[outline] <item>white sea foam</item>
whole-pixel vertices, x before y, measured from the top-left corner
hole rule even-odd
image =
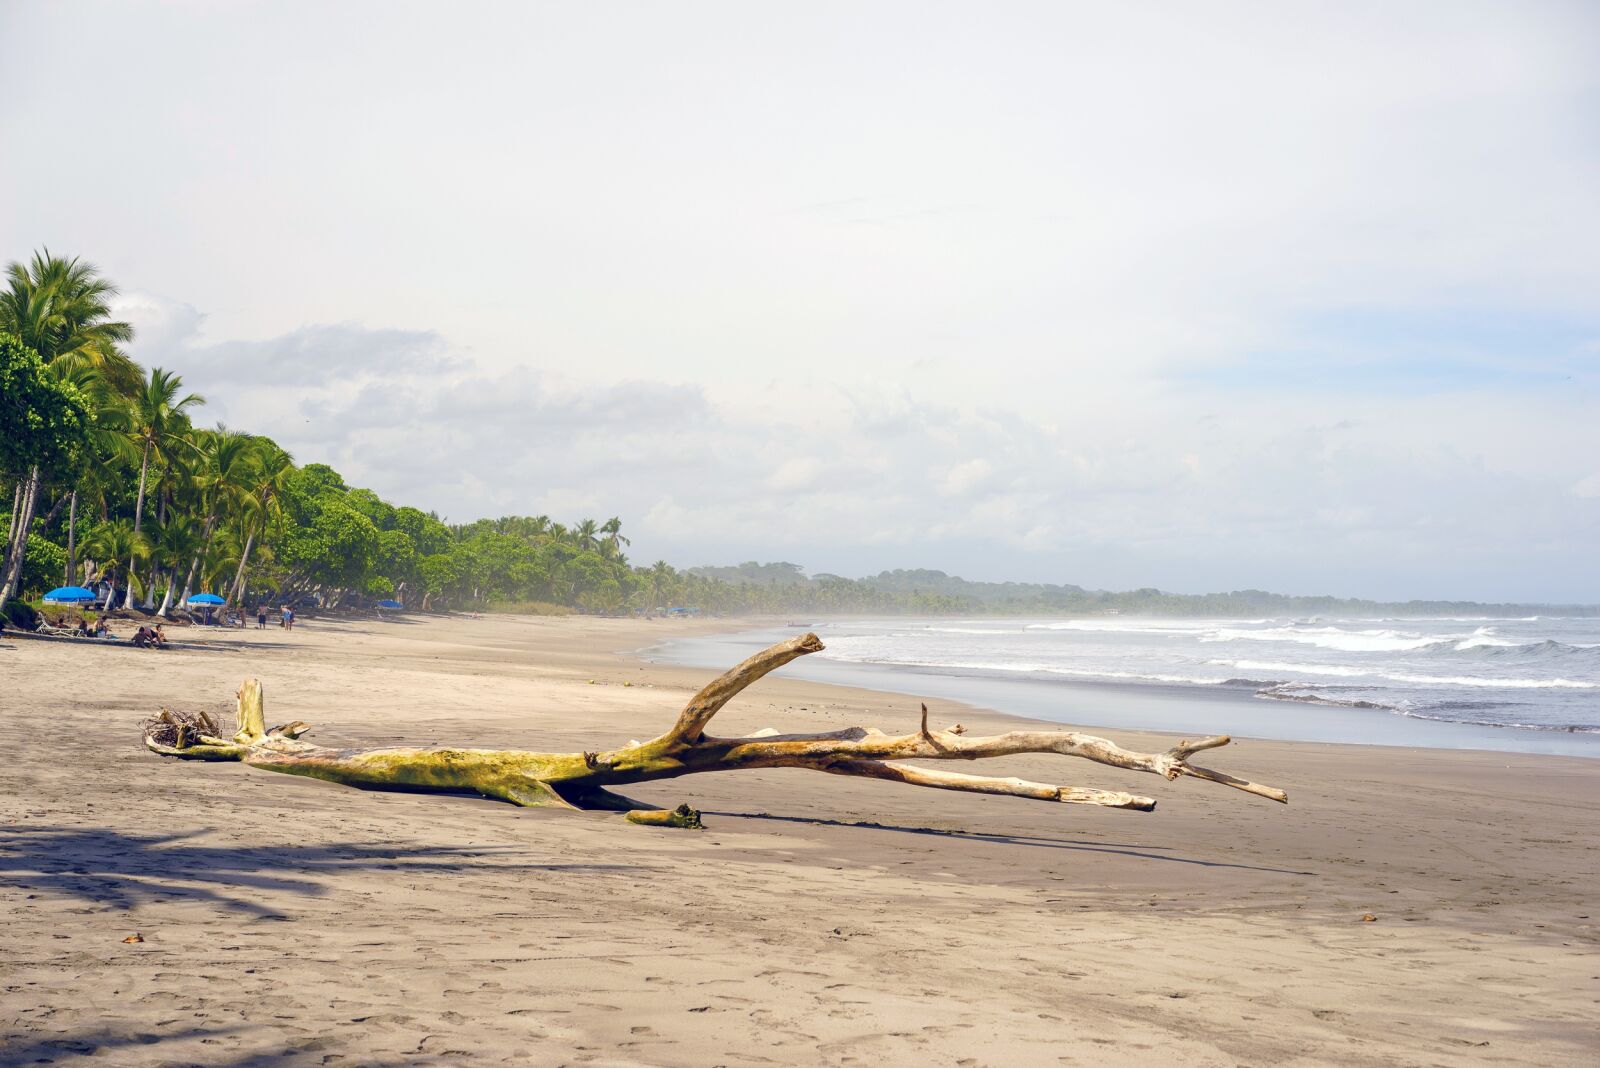
[[[1247,660],[1217,660],[1206,661],[1211,665],[1231,668],[1244,671],[1262,672],[1285,675],[1321,675],[1339,677],[1359,677],[1369,675],[1363,668],[1315,664],[1305,664]]]
[[[1345,630],[1335,627],[1283,627],[1261,630],[1247,630],[1234,627],[1224,627],[1209,633],[1200,639],[1206,642],[1254,641],[1304,644],[1326,649],[1350,652],[1400,652],[1417,650],[1443,641],[1465,640],[1470,635],[1437,636],[1389,629]]]
[[[1123,680],[1203,685],[1219,685],[1224,679],[1151,672],[1131,672],[1112,669],[1081,669],[1034,661],[980,660],[960,658],[878,654],[855,654],[829,649],[823,657],[857,663],[938,669],[948,671],[979,671],[1034,675],[1045,674],[1090,679]]]
[[[1484,678],[1465,676],[1448,676],[1416,675],[1400,673],[1381,673],[1377,677],[1394,681],[1431,685],[1521,689],[1598,689],[1598,683],[1561,678],[1549,679]]]
[[[1048,673],[1077,677],[1160,682],[1201,685],[1219,685],[1226,680],[1189,676],[1155,673],[1142,673],[1107,670],[1093,670],[1050,667],[1042,670]]]
[[[1476,648],[1509,648],[1522,646],[1527,643],[1516,642],[1494,637],[1495,627],[1480,627],[1471,635],[1454,646],[1457,651],[1465,651]]]
[[[1206,633],[1214,629],[1220,621],[1207,621],[1199,620],[1187,625],[1166,620],[1157,621],[1126,619],[1090,619],[1086,620],[1070,620],[1028,624],[1027,629],[1031,631],[1072,631],[1096,633],[1121,633],[1147,635],[1165,635],[1182,636]],[[1236,625],[1265,624],[1271,620],[1226,621]]]
[[[1491,678],[1467,676],[1439,676],[1341,666],[1241,660],[1210,660],[1208,664],[1235,668],[1240,670],[1277,673],[1288,675],[1313,675],[1348,678],[1363,678],[1425,685],[1517,689],[1598,689],[1600,684],[1585,681],[1564,679]]]
[[[1406,617],[1388,617],[1353,619],[1348,622],[1381,623],[1407,623],[1411,624],[1431,622],[1476,622],[1480,623],[1499,622],[1536,622],[1540,620],[1540,616],[1518,617],[1489,617],[1485,616],[1465,617],[1442,617],[1408,616]]]

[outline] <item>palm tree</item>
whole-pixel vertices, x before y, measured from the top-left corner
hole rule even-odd
[[[245,489],[250,473],[252,436],[220,426],[216,430],[196,432],[201,461],[197,482],[203,504],[202,548],[194,557],[180,596],[180,603],[187,601],[203,558],[209,550],[219,519],[227,512],[235,508]]]
[[[106,607],[110,609],[115,597],[115,584],[114,577],[116,562],[125,559],[131,561],[148,553],[148,543],[143,536],[135,533],[130,522],[124,517],[96,525],[89,533],[84,542],[85,553],[97,560],[104,560],[108,564],[101,573],[111,584],[111,593],[107,595]]]
[[[621,519],[617,517],[611,517],[599,528],[601,533],[605,535],[607,540],[612,544],[613,548],[617,548],[623,545],[631,545],[631,540],[620,534]]]
[[[70,491],[64,585],[74,585],[77,568],[76,528],[80,490],[90,487],[110,470],[110,460],[128,460],[132,451],[127,435],[130,424],[128,407],[123,396],[115,390],[100,368],[86,363],[70,367],[61,367],[61,375],[87,399],[92,420],[90,431],[90,451],[95,461]]]
[[[231,606],[243,595],[245,572],[255,541],[273,519],[282,514],[281,499],[295,470],[292,457],[268,438],[259,437],[254,439],[252,466],[247,488],[241,502],[246,537],[239,559],[238,567],[227,597],[227,604]]]
[[[139,485],[135,502],[134,532],[141,532],[149,468],[152,455],[164,462],[169,461],[173,443],[183,440],[182,433],[188,426],[187,409],[205,404],[204,397],[191,393],[180,397],[182,377],[159,368],[151,368],[147,379],[143,380],[130,405],[131,439],[141,452]],[[134,572],[130,564],[127,605],[132,606]],[[146,602],[151,601],[150,588],[146,586]]]
[[[581,550],[592,550],[598,547],[599,543],[598,534],[600,529],[594,519],[584,519],[571,531],[576,545]]]
[[[117,289],[99,276],[94,267],[77,259],[67,260],[52,256],[43,248],[28,265],[13,261],[6,269],[6,288],[0,291],[0,331],[13,333],[58,373],[86,365],[96,367],[114,387],[129,385],[138,368],[116,346],[132,338],[132,329],[127,323],[111,319],[110,299]],[[20,581],[33,514],[37,504],[41,473],[36,466],[25,475],[25,490],[17,494],[18,506],[13,516],[14,527],[22,533],[10,539],[4,567],[0,567],[0,608],[4,607]]]
[[[156,556],[167,565],[167,579],[165,592],[157,614],[165,618],[172,606],[177,589],[178,571],[182,561],[193,557],[201,545],[200,527],[194,518],[175,512],[155,529],[154,548]],[[156,573],[152,574],[152,585],[156,580]]]
[[[220,525],[203,559],[200,576],[201,589],[220,590],[231,574],[236,573],[242,554],[241,531]]]
[[[46,248],[36,253],[29,265],[13,261],[6,269],[7,288],[0,291],[0,329],[16,335],[49,366],[64,360],[68,366],[86,365],[98,368],[111,386],[121,392],[132,393],[139,378],[139,369],[117,346],[132,339],[133,331],[129,323],[111,320],[110,300],[118,291],[114,285],[100,277],[95,267],[76,258],[68,260],[52,256]]]
[[[651,593],[651,609],[662,606],[663,602],[662,594],[668,590],[671,582],[675,576],[673,568],[665,560],[657,560],[647,573],[647,579]]]

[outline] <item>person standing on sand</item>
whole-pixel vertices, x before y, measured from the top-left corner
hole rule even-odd
[[[267,620],[267,610],[264,604],[258,605],[257,616],[258,629],[265,629]]]

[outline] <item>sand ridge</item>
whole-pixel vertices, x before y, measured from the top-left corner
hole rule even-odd
[[[1330,1064],[1588,1064],[1600,1038],[1592,904],[1599,866],[1600,766],[1579,758],[1242,742],[1218,766],[1291,789],[1288,809],[1191,780],[1171,783],[1058,757],[993,761],[998,770],[1047,781],[1148,792],[1162,803],[1151,815],[951,794],[786,770],[695,776],[627,791],[665,806],[686,800],[707,812],[704,833],[631,827],[613,816],[524,810],[477,799],[366,792],[240,767],[167,762],[139,748],[137,722],[160,704],[224,711],[240,677],[264,680],[270,720],[308,719],[325,745],[448,743],[576,750],[658,732],[708,672],[643,663],[630,652],[699,623],[490,617],[381,623],[306,622],[296,629],[213,633],[200,648],[170,653],[0,640],[0,717],[8,753],[0,781],[0,1063],[233,1064],[850,1064]],[[794,682],[776,675],[747,692],[717,719],[717,732],[915,724],[915,699]],[[983,729],[1008,722],[988,712],[935,706],[935,716]],[[1116,731],[1118,741],[1152,747],[1160,740]]]

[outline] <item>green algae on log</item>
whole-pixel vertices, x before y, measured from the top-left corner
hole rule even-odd
[[[704,733],[711,720],[735,695],[776,668],[824,647],[816,635],[809,633],[763,650],[714,680],[692,697],[670,729],[656,738],[610,750],[562,753],[446,747],[334,749],[299,740],[311,727],[300,720],[267,729],[262,686],[248,678],[238,692],[237,731],[226,740],[209,716],[165,711],[145,724],[145,746],[160,755],[183,759],[239,762],[255,767],[366,788],[442,792],[470,792],[520,805],[661,813],[634,821],[673,826],[698,825],[698,813],[661,811],[612,792],[609,787],[716,771],[788,767],[887,780],[934,788],[1145,811],[1155,808],[1155,799],[1127,793],[956,773],[899,762],[905,760],[972,760],[1019,754],[1050,753],[1080,757],[1115,768],[1157,774],[1170,781],[1189,776],[1286,803],[1285,792],[1188,763],[1193,754],[1229,744],[1228,735],[1183,742],[1159,755],[1129,751],[1103,738],[1071,731],[1026,730],[973,738],[958,724],[944,730],[929,730],[925,704],[917,732],[893,737],[871,727],[851,727],[826,733],[784,734],[768,729],[746,737],[719,738]]]

